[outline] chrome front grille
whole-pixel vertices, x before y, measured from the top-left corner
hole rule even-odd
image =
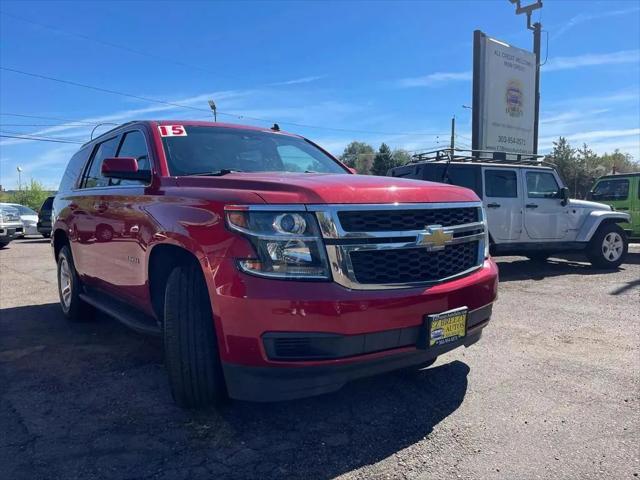
[[[484,213],[480,202],[461,202],[456,203],[399,204],[383,205],[319,205],[307,206],[308,210],[315,212],[323,235],[334,281],[348,288],[361,290],[403,288],[433,284],[468,274],[483,265],[486,240],[486,226]]]
[[[476,222],[478,221],[478,208],[472,207],[465,208],[439,208],[419,210],[402,210],[394,211],[382,210],[360,211],[344,211],[337,213],[343,230],[350,232],[374,232],[413,230],[422,230],[427,225],[453,226]]]

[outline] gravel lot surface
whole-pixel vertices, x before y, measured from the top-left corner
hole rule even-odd
[[[540,266],[520,257],[500,257],[501,283],[493,319],[479,344],[450,353],[425,371],[395,373],[355,382],[336,393],[300,401],[270,404],[233,402],[218,411],[190,412],[175,407],[169,395],[160,342],[134,333],[101,314],[92,322],[74,325],[65,321],[57,303],[55,267],[47,241],[36,238],[12,242],[0,255],[0,479],[92,478],[163,479],[287,478],[318,479],[446,478],[485,479],[635,479],[640,473],[640,245],[633,245],[627,263],[616,273],[599,272],[578,261],[554,260]]]

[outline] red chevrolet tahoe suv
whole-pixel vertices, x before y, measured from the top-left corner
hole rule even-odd
[[[400,368],[428,366],[442,353],[477,342],[490,317],[497,290],[498,269],[488,254],[487,226],[481,202],[473,191],[455,186],[396,178],[356,175],[323,149],[303,137],[270,129],[192,121],[136,121],[119,126],[84,145],[70,160],[54,201],[52,244],[58,267],[59,297],[64,314],[71,320],[91,319],[93,307],[110,314],[136,330],[162,335],[172,395],[179,405],[196,408],[226,397],[260,401],[284,400],[335,391],[352,379]]]

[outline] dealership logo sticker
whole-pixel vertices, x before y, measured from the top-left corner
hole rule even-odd
[[[507,85],[505,98],[506,102],[506,112],[512,117],[521,117],[523,114],[523,91],[521,82],[517,80],[510,80]]]
[[[183,125],[159,125],[159,129],[161,137],[183,136],[187,136],[186,130]]]

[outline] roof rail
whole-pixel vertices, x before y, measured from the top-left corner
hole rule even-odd
[[[512,164],[546,166],[555,167],[555,164],[544,159],[549,157],[545,155],[529,154],[506,152],[487,150],[472,150],[453,148],[441,149],[423,152],[412,155],[412,160],[409,164],[432,162],[458,162],[481,163]]]

